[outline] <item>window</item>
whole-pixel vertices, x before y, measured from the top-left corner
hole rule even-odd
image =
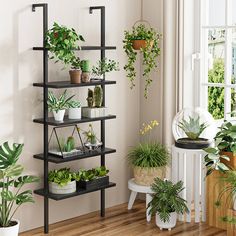
[[[236,110],[236,13],[235,15],[236,7],[236,0],[201,0],[201,34],[201,66],[200,95],[199,97],[201,106],[206,107],[215,119],[228,119],[235,115],[230,112]]]

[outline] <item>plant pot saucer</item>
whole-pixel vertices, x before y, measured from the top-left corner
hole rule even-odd
[[[200,138],[196,140],[192,140],[188,138],[181,138],[175,141],[175,146],[180,148],[189,149],[201,149],[209,147],[211,145],[211,141],[207,139],[201,138]]]

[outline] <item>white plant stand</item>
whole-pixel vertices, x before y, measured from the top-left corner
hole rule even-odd
[[[151,193],[152,194],[153,192],[150,186],[145,186],[136,184],[134,181],[134,179],[130,179],[128,182],[128,187],[131,192],[128,204],[128,210],[132,209],[132,207],[136,198],[138,192],[139,193],[145,193],[146,195],[146,216],[147,222],[150,222],[151,220],[151,215],[148,214],[149,210],[147,207],[149,203],[152,199]]]
[[[206,221],[205,185],[205,171],[204,158],[206,154],[203,150],[199,149],[185,149],[179,148],[174,145],[172,147],[172,181],[175,183],[181,180],[184,184],[185,189],[182,193],[182,197],[187,201],[187,205],[190,211],[186,216],[186,222],[191,222],[191,215],[192,203],[194,203],[195,217],[195,222]],[[180,215],[178,220],[183,221],[184,219],[184,215]]]

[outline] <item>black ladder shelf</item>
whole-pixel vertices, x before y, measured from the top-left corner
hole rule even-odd
[[[116,81],[111,81],[105,80],[105,75],[102,81],[97,82],[97,81],[81,84],[72,84],[68,81],[48,82],[48,51],[45,46],[45,35],[48,30],[48,4],[44,3],[40,4],[32,4],[32,11],[35,12],[36,8],[43,8],[43,47],[34,47],[33,50],[39,51],[43,52],[43,83],[34,83],[33,86],[43,88],[43,118],[32,120],[36,123],[43,124],[44,129],[43,136],[44,149],[43,153],[34,155],[35,159],[43,160],[44,164],[44,188],[33,191],[37,194],[44,197],[44,232],[49,233],[49,198],[57,201],[96,191],[101,191],[101,217],[105,217],[105,189],[116,186],[116,184],[111,182],[106,186],[94,188],[90,190],[78,189],[77,192],[71,194],[61,195],[53,194],[49,192],[48,179],[48,170],[49,162],[56,163],[56,164],[94,157],[100,156],[101,160],[101,165],[105,166],[105,155],[116,152],[116,149],[106,148],[105,145],[105,121],[111,119],[115,119],[116,115],[112,115],[96,118],[83,118],[80,120],[70,120],[65,117],[64,122],[60,123],[56,122],[52,117],[48,117],[48,107],[47,103],[48,97],[48,88],[52,88],[57,89],[101,85],[103,92],[103,106],[105,106],[105,85],[116,84]],[[74,156],[64,159],[56,158],[48,153],[48,130],[49,126],[56,126],[65,127],[80,123],[92,122],[95,121],[101,121],[101,141],[103,144],[99,150],[88,153],[78,156]],[[114,50],[117,48],[113,46],[105,46],[105,6],[93,6],[89,8],[89,13],[92,14],[94,10],[100,10],[101,14],[101,41],[100,46],[83,46],[80,50],[100,50],[101,54],[100,56],[101,60],[105,58],[105,50]]]

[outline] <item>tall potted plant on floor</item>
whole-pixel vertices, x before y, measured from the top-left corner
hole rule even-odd
[[[163,180],[159,178],[155,178],[155,180],[151,187],[152,191],[153,191],[152,198],[151,202],[148,205],[150,208],[149,214],[156,215],[156,225],[161,229],[159,230],[166,229],[171,230],[176,224],[177,218],[177,214],[184,214],[185,212],[189,212],[189,208],[188,210],[186,203],[186,200],[185,200],[179,196],[182,191],[184,190],[183,183],[184,182],[180,181],[175,184],[168,180]]]
[[[23,144],[16,144],[15,142],[11,148],[9,144],[10,143],[6,142],[0,146],[0,186],[1,190],[0,195],[1,204],[0,205],[0,236],[18,236],[20,222],[16,219],[14,219],[14,215],[21,205],[34,202],[32,195],[32,190],[22,189],[25,185],[39,181],[38,177],[33,176],[29,175],[22,175],[23,170],[23,166],[16,164],[18,160],[23,148]]]
[[[157,142],[148,141],[148,142],[141,143],[135,147],[130,151],[128,155],[128,159],[130,163],[133,168],[135,182],[141,185],[150,186],[153,182],[155,177],[164,178],[165,172],[165,168],[169,161],[170,155],[168,149],[163,145]],[[145,135],[153,129],[158,124],[155,120],[150,122],[150,124],[144,124],[142,129],[140,130],[141,134]]]

